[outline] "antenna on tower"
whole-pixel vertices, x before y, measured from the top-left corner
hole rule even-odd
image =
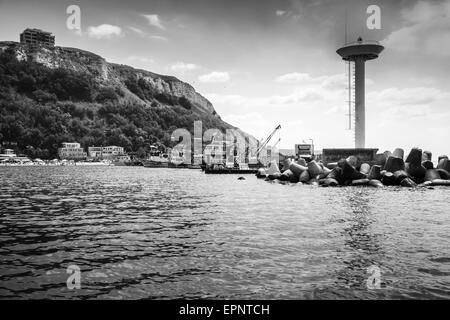
[[[345,9],[345,33],[344,31],[345,35],[345,41],[344,45],[348,44],[347,43],[347,25],[348,17],[347,6]]]
[[[344,116],[348,117],[347,124],[347,130],[353,130],[353,122],[352,124],[353,116],[352,114],[354,103],[353,95],[354,91],[354,73],[352,69],[352,62],[350,61],[346,61],[347,65],[348,69],[347,68],[348,85],[347,89],[348,91],[348,113]],[[345,38],[345,42],[344,46],[348,44],[348,9],[346,5],[345,10],[345,27],[344,32]]]

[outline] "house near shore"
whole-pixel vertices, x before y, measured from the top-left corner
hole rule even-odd
[[[58,155],[61,160],[85,160],[87,157],[87,153],[83,150],[85,149],[81,148],[80,144],[75,142],[64,142],[66,143],[62,143],[62,147],[58,149]]]
[[[119,146],[108,146],[102,147],[90,146],[92,147],[88,147],[88,156],[90,159],[101,160],[129,160],[129,156],[124,152],[124,148]]]

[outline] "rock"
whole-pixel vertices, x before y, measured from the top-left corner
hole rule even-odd
[[[407,177],[403,179],[400,183],[401,186],[406,187],[416,187],[417,185],[413,180]]]
[[[399,158],[403,160],[404,158],[404,150],[400,148],[396,148],[393,153],[392,155],[395,157]]]
[[[300,157],[297,161],[298,164],[302,166],[307,167],[307,164],[305,159],[301,158]]]
[[[380,166],[383,167],[384,167],[387,159],[385,154],[383,153],[379,153],[375,155],[375,164]]]
[[[323,163],[319,163],[319,164],[321,167],[323,171],[319,176],[319,179],[323,179],[327,178],[329,174],[331,171],[330,169],[323,165]]]
[[[338,163],[339,166],[342,170],[342,178],[340,178],[344,181],[348,180],[350,181],[367,178],[364,174],[363,174],[359,172],[352,166],[350,164],[347,159],[341,159]]]
[[[317,162],[313,160],[308,163],[308,170],[311,177],[315,177],[323,173],[323,169],[322,168]]]
[[[276,172],[272,174],[268,174],[268,176],[266,176],[270,179],[268,180],[274,180],[279,179],[281,178],[281,174],[280,172]]]
[[[307,183],[307,182],[312,179],[311,178],[309,172],[306,170],[302,172],[302,173],[299,177],[299,181],[303,183]]]
[[[289,165],[289,170],[291,170],[295,175],[300,176],[302,172],[306,171],[308,168],[299,164],[295,163],[296,162],[291,162],[290,167]]]
[[[439,174],[441,179],[446,180],[450,180],[450,174],[447,170],[443,169],[437,169],[437,171]]]
[[[449,172],[450,172],[450,160],[445,158],[440,160],[437,166],[437,169],[443,169]]]
[[[325,179],[324,180],[323,185],[326,186],[338,186],[339,184],[339,182],[335,179],[331,178],[327,178]]]
[[[283,172],[289,169],[289,168],[291,161],[289,158],[285,159],[283,162],[283,166],[281,171],[283,171]]]
[[[427,161],[432,161],[432,153],[429,151],[423,151],[422,158],[422,162]]]
[[[245,177],[240,177],[236,180],[246,180]]]
[[[285,171],[281,174],[280,179],[282,181],[290,181],[291,176],[293,176],[294,175],[292,171],[288,169],[288,170]]]
[[[448,160],[449,159],[448,156],[444,155],[442,155],[438,157],[438,163],[443,159],[447,159]]]
[[[433,162],[429,160],[426,160],[422,162],[422,166],[426,168],[424,169],[433,169],[434,167]]]
[[[418,148],[413,148],[410,152],[405,162],[418,166],[421,165],[422,159],[422,150]]]
[[[383,183],[380,181],[376,179],[371,179],[370,181],[369,179],[369,184],[367,185],[374,187],[383,187]]]
[[[424,182],[418,185],[418,187],[427,187],[432,185],[432,182],[431,181],[428,181]]]
[[[290,177],[289,182],[294,183],[298,183],[299,181],[299,176],[298,176],[294,174],[293,173]]]
[[[384,168],[386,171],[394,173],[395,172],[399,170],[405,170],[405,165],[403,159],[390,156],[387,160]]]
[[[384,154],[386,159],[387,159],[391,156],[393,155],[391,151],[386,151],[382,154]]]
[[[405,180],[403,179],[408,178],[408,173],[407,175],[406,171],[402,170],[399,170],[394,173],[394,177],[397,184],[400,184],[402,180]]]
[[[432,181],[431,180],[432,184],[430,185],[435,186],[450,186],[450,180],[436,179]]]
[[[267,177],[266,170],[263,168],[259,168],[256,174],[256,177],[259,178],[265,178]]]
[[[360,172],[366,175],[368,175],[371,169],[370,165],[366,163],[362,163],[364,164],[361,164],[360,168]]]
[[[407,173],[412,177],[419,179],[423,179],[427,170],[421,164],[417,165],[412,163],[409,163],[406,169]]]
[[[426,170],[425,179],[425,181],[432,181],[436,179],[441,179],[439,172],[435,169],[428,169],[430,170]]]
[[[267,168],[266,172],[268,175],[272,175],[276,173],[280,173],[281,175],[277,162],[274,160],[272,160],[269,165],[268,170]]]
[[[367,179],[363,179],[353,180],[352,183],[353,186],[361,186],[368,185],[370,180],[366,178]]]
[[[393,173],[391,172],[386,172],[382,177],[382,183],[387,186],[389,186],[396,185],[396,181]]]
[[[329,163],[326,165],[328,169],[329,168],[331,170],[332,170],[338,166],[338,163],[336,162],[331,162],[333,163]]]
[[[356,168],[358,163],[358,159],[354,156],[350,156],[346,159],[347,161],[352,167]]]
[[[342,168],[338,167],[334,167],[336,168],[333,168],[327,178],[336,180],[340,184],[344,183],[343,182],[342,175],[343,171]]]
[[[327,177],[328,175],[331,171],[332,170],[322,164],[321,162],[320,164],[321,168],[322,166],[323,174],[325,174]]]
[[[375,165],[371,167],[368,177],[371,180],[381,180],[381,166],[379,165]]]

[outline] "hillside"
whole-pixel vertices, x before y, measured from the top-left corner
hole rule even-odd
[[[54,158],[62,141],[78,141],[84,146],[117,145],[122,146],[129,152],[136,152],[143,157],[151,144],[161,144],[171,146],[170,136],[175,128],[185,128],[192,132],[194,120],[203,120],[203,129],[216,128],[223,130],[234,127],[223,121],[214,109],[213,105],[190,85],[170,76],[159,75],[148,71],[136,69],[129,66],[110,63],[100,56],[80,49],[57,47],[49,49],[42,47],[34,49],[15,42],[0,42],[0,142],[5,147],[13,147],[31,157]]]

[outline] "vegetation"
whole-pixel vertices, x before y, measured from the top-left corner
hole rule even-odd
[[[194,113],[192,109],[192,104],[189,100],[155,92],[145,81],[139,81],[131,72],[127,76],[122,87],[115,85],[107,86],[97,83],[93,76],[65,69],[52,69],[36,63],[17,60],[12,52],[7,51],[0,54],[0,144],[6,148],[13,147],[17,151],[33,158],[51,159],[57,157],[57,150],[63,142],[79,142],[85,149],[89,146],[115,145],[124,147],[127,152],[135,152],[143,157],[151,144],[171,145],[170,134],[177,128],[185,128],[192,132],[194,120],[202,120],[204,129],[218,128],[223,130],[229,126],[216,117]],[[126,88],[139,97],[145,102],[131,102],[123,97]]]

